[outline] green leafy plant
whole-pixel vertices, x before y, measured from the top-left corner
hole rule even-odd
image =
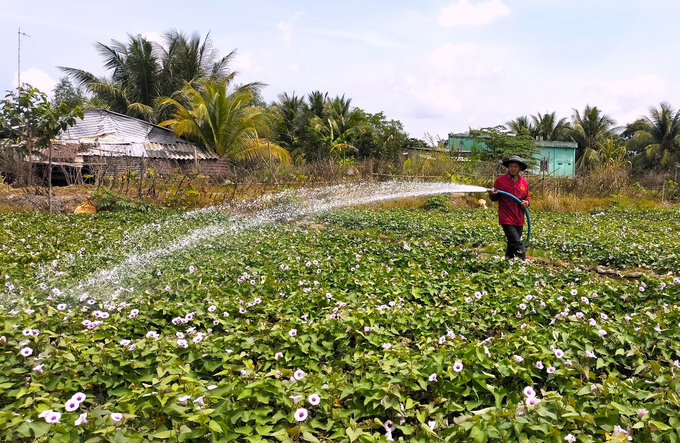
[[[436,210],[447,209],[449,205],[449,197],[440,194],[435,196],[429,197],[424,204],[423,208],[427,210]]]

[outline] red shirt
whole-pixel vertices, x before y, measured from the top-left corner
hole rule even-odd
[[[524,208],[512,198],[506,195],[498,194],[499,208],[499,225],[506,225],[524,226]],[[519,175],[519,179],[516,184],[511,178],[509,174],[505,174],[497,178],[493,186],[495,189],[507,192],[515,196],[521,200],[525,200],[530,201],[527,181]]]

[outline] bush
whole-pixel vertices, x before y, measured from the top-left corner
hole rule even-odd
[[[447,209],[449,205],[449,198],[442,194],[434,196],[427,199],[427,200],[423,207],[427,210],[436,210]]]

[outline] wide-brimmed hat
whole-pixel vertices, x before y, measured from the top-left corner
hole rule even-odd
[[[514,155],[509,158],[504,160],[502,163],[503,166],[508,167],[510,163],[516,163],[520,165],[520,170],[523,171],[527,169],[527,165],[523,160],[522,158],[516,155]]]

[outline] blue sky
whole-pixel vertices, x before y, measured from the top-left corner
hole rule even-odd
[[[574,108],[583,109],[586,104],[596,106],[622,124],[631,122],[664,100],[680,107],[680,60],[678,56],[677,21],[680,16],[680,2],[673,0],[503,0],[403,1],[399,0],[287,1],[117,1],[25,0],[21,2],[3,1],[0,7],[0,89],[4,91],[17,86],[17,29],[30,35],[21,39],[21,79],[48,92],[63,75],[56,66],[78,67],[100,75],[106,74],[93,43],[109,44],[112,39],[127,40],[127,33],[157,37],[169,28],[210,35],[222,54],[238,49],[232,68],[238,71],[237,83],[260,81],[269,85],[262,91],[266,101],[273,101],[281,92],[304,94],[317,90],[352,98],[352,104],[372,113],[383,111],[388,118],[400,120],[412,137],[422,138],[425,132],[443,138],[450,132],[501,124],[518,116],[556,111],[559,117],[571,117]]]

